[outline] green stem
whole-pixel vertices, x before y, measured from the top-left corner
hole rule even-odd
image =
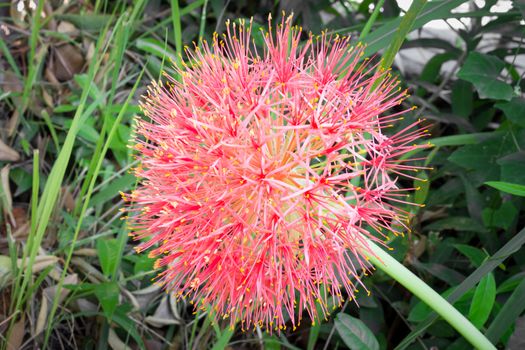
[[[368,249],[364,249],[372,252],[368,256],[373,265],[380,269],[397,281],[429,306],[453,327],[467,340],[477,349],[486,350],[496,350],[495,346],[464,316],[441,296],[409,270],[372,241],[367,240]]]
[[[428,0],[414,0],[411,5],[409,9],[405,14],[402,19],[397,31],[390,45],[383,55],[381,65],[380,63],[380,68],[387,70],[392,64],[396,55],[405,39],[406,35],[410,32],[416,19],[418,14],[422,11],[424,7]]]
[[[374,10],[362,31],[359,37],[358,41],[363,41],[370,31],[377,18],[377,17],[380,12],[380,10],[384,4],[385,0],[379,0],[374,9]]]

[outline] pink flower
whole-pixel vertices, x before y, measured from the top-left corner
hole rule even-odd
[[[130,195],[130,215],[134,238],[142,241],[137,250],[151,249],[149,255],[157,258],[155,267],[161,270],[157,281],[181,297],[189,297],[200,308],[209,309],[245,328],[260,326],[270,329],[285,329],[287,321],[295,328],[306,310],[312,320],[329,314],[328,300],[339,306],[345,297],[352,298],[361,282],[360,275],[368,270],[366,238],[382,243],[386,232],[403,229],[408,215],[396,206],[406,203],[407,192],[398,186],[399,176],[412,177],[417,168],[399,157],[421,146],[413,145],[425,133],[413,125],[390,137],[382,132],[404,112],[383,115],[393,107],[399,105],[407,94],[387,72],[377,72],[377,66],[362,60],[363,46],[350,47],[349,38],[323,35],[300,42],[301,28],[292,26],[290,17],[278,25],[274,34],[264,33],[264,52],[256,51],[251,36],[251,24],[228,24],[225,36],[214,35],[214,42],[188,52],[189,63],[177,70],[179,78],[170,77],[165,86],[152,85],[142,107],[146,117],[136,123],[138,136],[135,146],[142,164],[135,172],[142,179],[139,188]]]

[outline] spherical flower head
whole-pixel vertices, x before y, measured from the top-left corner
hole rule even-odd
[[[407,94],[389,74],[363,58],[363,46],[351,46],[349,38],[323,34],[300,43],[301,29],[292,25],[290,17],[263,34],[263,49],[257,49],[251,34],[251,22],[227,23],[227,33],[186,52],[190,60],[176,69],[177,75],[161,86],[154,83],[142,104],[145,117],[137,122],[135,147],[142,165],[134,171],[141,180],[138,189],[129,195],[132,235],[142,242],[136,250],[150,249],[149,256],[157,258],[155,267],[161,271],[156,280],[181,298],[190,298],[198,308],[209,309],[221,318],[230,318],[231,324],[240,323],[243,329],[258,326],[272,330],[298,326],[305,311],[313,321],[330,313],[329,305],[340,305],[344,298],[351,298],[362,283],[359,277],[368,270],[368,240],[382,242],[386,233],[403,229],[408,214],[397,207],[406,200],[406,190],[399,188],[398,179],[419,169],[400,157],[418,147],[413,143],[425,133],[413,125],[391,136],[382,132],[404,112],[383,113],[402,102]]]

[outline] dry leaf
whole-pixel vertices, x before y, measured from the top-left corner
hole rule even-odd
[[[5,216],[9,217],[11,227],[16,225],[12,212],[12,197],[10,189],[9,181],[9,177],[10,165],[5,165],[0,171],[0,180],[2,191],[3,198],[2,203],[3,211]]]
[[[35,258],[35,259],[34,263],[32,267],[32,271],[33,273],[37,273],[47,268],[48,267],[57,263],[59,259],[58,257],[50,255],[40,255]]]
[[[73,37],[77,35],[79,31],[78,30],[72,23],[66,21],[62,21],[58,24],[57,31],[60,33],[70,35],[68,36]]]
[[[134,291],[132,293],[135,297],[140,309],[144,310],[145,309],[146,309],[154,298],[158,296],[161,291],[161,287],[157,285],[153,284],[146,288],[140,290]]]
[[[55,297],[57,289],[57,286],[46,287],[43,291],[42,296],[41,306],[39,312],[34,336],[38,335],[44,330],[47,323],[48,311],[48,307],[53,301]],[[78,284],[78,274],[72,274],[65,277],[64,284]],[[67,296],[71,291],[63,287],[58,298],[59,303],[62,303]]]
[[[25,318],[23,317],[19,321],[14,324],[12,331],[7,340],[7,349],[10,350],[17,350],[21,347],[25,333]]]
[[[62,190],[62,198],[61,198],[63,206],[66,210],[66,211],[70,212],[74,210],[75,208],[75,200],[69,188],[70,187],[63,187]]]
[[[17,161],[21,158],[18,152],[7,145],[1,140],[0,141],[0,161]]]
[[[60,81],[66,81],[72,79],[74,75],[80,73],[85,63],[84,58],[81,52],[77,47],[70,44],[65,44],[58,47],[54,49],[53,62],[54,74],[56,78]]]
[[[113,329],[110,329],[109,332],[108,339],[108,343],[113,350],[131,350],[131,348],[126,345],[118,336]]]
[[[145,318],[145,322],[155,327],[160,328],[167,325],[174,325],[181,324],[180,320],[176,320],[170,310],[170,307],[168,301],[168,296],[162,297],[162,299],[154,314]]]
[[[97,253],[96,249],[90,248],[81,248],[74,251],[73,254],[77,256],[88,256],[93,257],[97,256],[98,253]]]

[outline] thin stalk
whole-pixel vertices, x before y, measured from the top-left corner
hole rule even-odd
[[[380,12],[380,10],[384,4],[385,0],[379,0],[379,1],[375,7],[373,12],[365,25],[358,39],[359,41],[363,41],[366,36],[367,36],[376,20]]]
[[[388,69],[392,64],[396,55],[405,39],[406,35],[410,32],[418,15],[423,9],[428,0],[414,0],[411,5],[408,11],[405,13],[390,45],[383,55],[382,60],[380,65],[380,69]]]
[[[454,328],[468,341],[477,349],[486,350],[495,350],[496,348],[470,321],[435,291],[402,264],[395,259],[372,241],[367,240],[368,249],[364,249],[372,252],[368,257],[372,264],[390,276],[406,288],[429,306]]]
[[[175,47],[177,55],[177,60],[181,60],[182,56],[182,37],[181,20],[181,16],[179,4],[179,0],[171,0],[171,13],[172,23],[174,31],[174,35]],[[181,62],[176,62],[178,66]]]
[[[200,21],[199,36],[199,42],[198,40],[199,45],[204,36],[205,30],[206,18],[207,6],[208,0],[205,0],[202,8]]]

